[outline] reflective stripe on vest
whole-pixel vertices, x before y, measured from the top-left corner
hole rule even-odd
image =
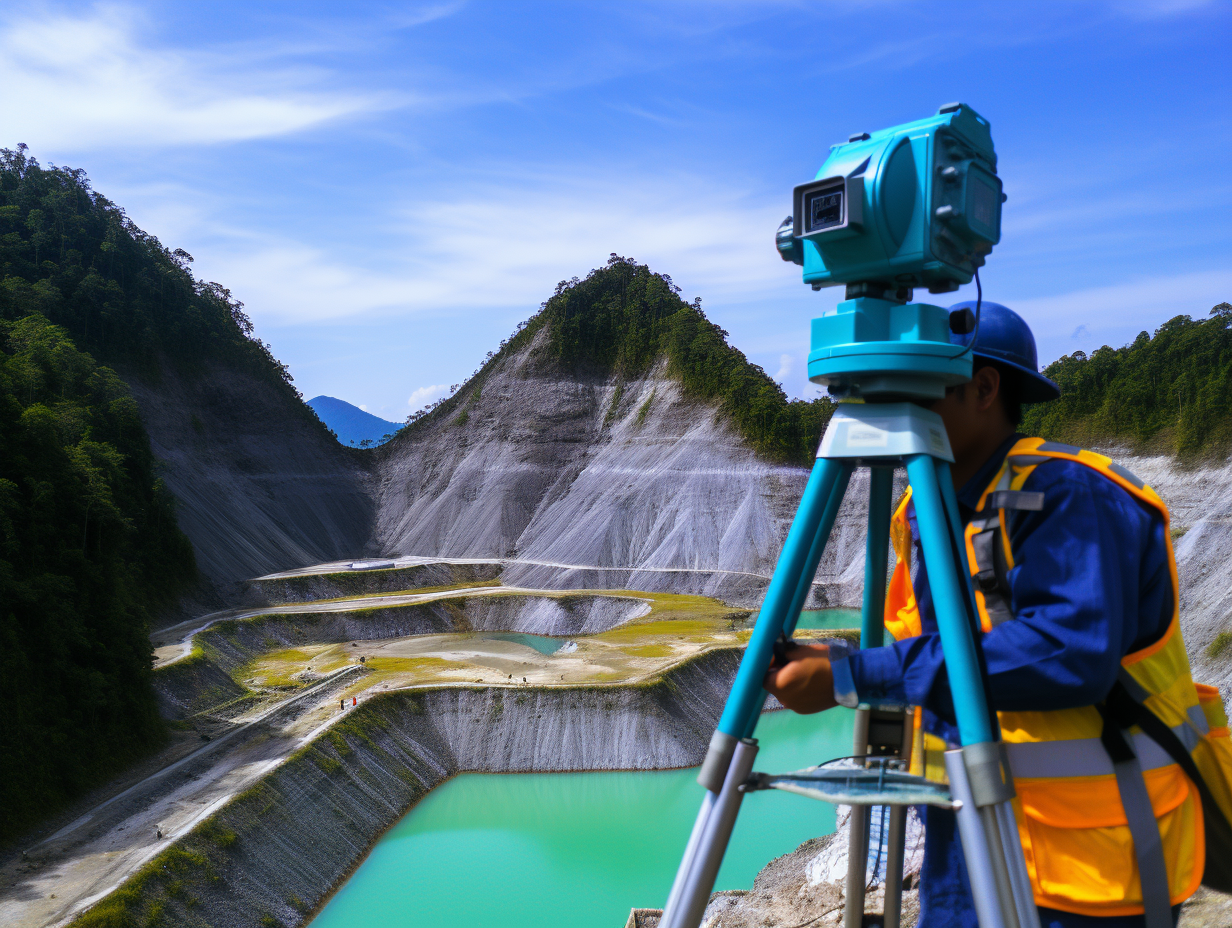
[[[1014,743],[1005,745],[1012,774],[1016,778],[1045,778],[1107,776],[1114,775],[1113,763],[1099,737],[1090,738]],[[1143,732],[1132,735],[1132,746],[1144,770],[1158,769],[1173,764],[1166,751]],[[1205,715],[1200,707],[1192,707],[1189,713],[1191,721],[1171,728],[1187,749],[1192,751],[1209,731]]]
[[[1096,917],[1144,914],[1153,926],[1170,905],[1184,901],[1200,884],[1204,865],[1203,821],[1196,790],[1162,748],[1135,728],[1125,733],[1115,765],[1102,737],[1104,725],[1096,706],[1067,710],[997,713],[1019,796],[1014,803],[1037,904]],[[1141,697],[1190,750],[1210,742],[1203,736],[1214,733],[1198,700],[1179,630],[1179,586],[1164,503],[1143,482],[1102,455],[1067,445],[1028,439],[1017,442],[982,496],[965,533],[968,561],[984,631],[1013,618],[1008,580],[1016,566],[1009,541],[1014,512],[1043,510],[1043,494],[1023,490],[1037,465],[1053,459],[1071,460],[1094,469],[1163,516],[1173,592],[1173,618],[1160,640],[1122,659],[1122,675],[1141,690]],[[902,500],[894,517],[895,572],[887,591],[886,625],[898,639],[921,633],[917,606],[910,584],[911,542],[906,512],[909,497]],[[918,710],[911,765],[914,772],[936,778],[944,741],[920,729],[921,715]],[[1115,745],[1120,730],[1106,733]]]

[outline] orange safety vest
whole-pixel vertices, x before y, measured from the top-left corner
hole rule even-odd
[[[1206,862],[1204,820],[1198,789],[1164,750],[1135,726],[1126,730],[1135,753],[1138,784],[1125,780],[1125,764],[1115,767],[1100,738],[1104,722],[1097,705],[1064,710],[997,712],[1016,791],[1014,807],[1037,905],[1097,917],[1143,914],[1143,896],[1130,819],[1141,829],[1143,818],[1157,825],[1167,872],[1166,892],[1174,906],[1189,897],[1202,881]],[[1163,515],[1173,590],[1173,617],[1161,640],[1122,658],[1122,682],[1179,737],[1223,815],[1232,818],[1232,745],[1222,702],[1216,688],[1193,683],[1179,625],[1179,584],[1165,504],[1150,487],[1102,454],[1030,437],[1017,442],[982,496],[965,533],[966,550],[983,631],[1012,618],[1005,577],[1014,566],[1006,513],[1019,509],[1043,509],[1043,494],[1022,491],[1033,469],[1050,459],[1068,460],[1090,467]],[[897,560],[887,593],[885,625],[897,640],[921,634],[921,624],[911,579],[912,537],[907,519],[908,491],[893,514],[891,536]],[[939,781],[946,780],[942,753],[950,746],[921,728],[922,710],[915,709],[911,772]]]

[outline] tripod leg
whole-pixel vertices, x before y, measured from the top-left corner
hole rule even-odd
[[[814,466],[780,556],[751,636],[698,778],[699,783],[714,793],[721,789],[728,765],[738,739],[746,735],[764,700],[763,679],[772,659],[774,643],[785,628],[789,610],[813,552],[819,559],[824,547],[824,541],[815,546],[819,533],[827,539],[833,523],[823,524],[823,516],[830,512],[831,521],[839,506],[827,506],[833,493],[844,494],[853,464],[844,461],[819,459]]]
[[[1023,928],[1039,928],[1040,923],[1012,804],[1013,788],[1011,779],[1008,783],[1007,798],[981,809],[990,843],[1001,845],[1003,853],[994,857],[997,878],[1002,887],[1003,895],[1012,896],[1013,912],[1006,915],[1007,924],[1015,922]],[[954,491],[948,463],[937,460],[936,465],[939,486],[952,534],[956,540],[961,538],[963,533],[956,495]],[[978,628],[975,612],[974,597],[969,574],[964,573],[963,577],[973,630]],[[981,662],[982,673],[987,674]],[[1011,774],[1005,770],[1007,780]]]
[[[844,901],[844,928],[861,928],[863,919],[866,888],[866,873],[870,835],[869,821],[870,807],[866,805],[852,805],[849,820],[848,867],[845,880]],[[855,722],[855,754],[862,757],[867,751],[870,712],[866,709],[857,711]]]
[[[688,920],[695,911],[699,919],[732,830],[718,827],[730,807],[733,822],[741,793],[735,793],[735,805],[721,800],[741,738],[751,735],[766,696],[761,683],[772,659],[773,645],[780,634],[793,628],[831,530],[853,467],[851,463],[820,458],[815,464],[783,548],[755,626],[698,779],[708,789],[670,894],[661,923],[664,928],[695,928],[697,922]],[[702,909],[697,909],[698,897],[703,899]],[[705,883],[704,874],[711,873],[710,882]]]
[[[755,739],[742,739],[738,744],[728,771],[727,778],[708,818],[700,842],[705,847],[725,849],[732,833],[743,796],[739,789],[751,773],[758,748]],[[691,928],[700,924],[722,861],[723,853],[697,854],[684,881],[677,904],[677,911],[665,911],[662,924],[668,928]]]
[[[1002,781],[1002,764],[989,760],[999,754],[997,726],[988,701],[984,672],[975,636],[976,628],[969,574],[958,561],[960,522],[948,464],[919,455],[906,459],[946,665],[946,669],[963,747],[962,752],[947,752],[947,770],[953,791],[965,786],[967,807],[959,811],[959,828],[975,896],[986,892],[985,911],[979,913],[980,925],[1022,928],[1038,923],[1038,914],[1033,904],[1024,908],[1015,889],[1025,868],[1020,846],[1014,854],[1007,854],[997,808],[1012,798],[1012,782]],[[975,888],[977,880],[990,884],[983,890]]]
[[[990,707],[986,701],[979,659],[960,579],[966,576],[955,561],[953,542],[934,459],[922,454],[909,456],[906,462],[928,575],[962,745],[996,741]]]
[[[850,474],[849,469],[845,476],[841,474],[839,484],[831,494],[823,514],[820,526],[797,584],[796,590],[784,621],[783,633],[790,637],[794,631],[802,610],[807,601],[818,566],[838,511],[846,491],[847,484]],[[762,704],[755,712],[751,713],[743,737],[752,737],[758,720],[770,695],[763,692]]]
[[[664,908],[665,913],[675,911],[679,903],[679,898],[685,887],[693,861],[695,860],[705,827],[718,795],[708,789],[704,794],[702,804],[700,808],[682,858],[682,862],[679,867]]]
[[[892,468],[872,467],[870,476],[861,636],[861,648],[880,647],[884,638],[884,611],[889,527],[893,472]],[[869,842],[869,807],[853,805],[849,821],[848,868],[845,885],[844,914],[844,928],[861,928],[864,911],[867,861]],[[862,757],[868,749],[869,709],[856,709],[853,754]]]
[[[846,492],[852,468],[847,467],[841,474],[827,501],[820,524],[799,577],[796,590],[788,610],[783,629],[788,635],[792,633],[808,598],[816,572],[838,512]]]
[[[888,561],[889,529],[892,499],[893,469],[888,467],[871,467],[870,472],[869,503],[867,526],[861,636],[861,648],[881,647],[884,637],[884,624],[886,580]]]
[[[908,807],[900,805],[891,806],[888,833],[886,871],[883,917],[883,928],[899,928],[901,920],[903,873]]]

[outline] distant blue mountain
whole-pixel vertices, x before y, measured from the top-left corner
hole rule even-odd
[[[365,439],[371,440],[374,445],[381,443],[385,436],[392,434],[402,427],[402,423],[397,423],[382,419],[340,399],[322,395],[309,400],[307,404],[328,427],[334,431],[340,442],[358,448]]]

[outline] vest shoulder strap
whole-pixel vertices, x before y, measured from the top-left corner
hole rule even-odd
[[[1042,511],[1045,503],[1044,492],[1022,490],[1023,486],[1035,468],[1049,460],[1069,460],[1091,468],[1144,502],[1159,510],[1167,523],[1169,513],[1159,496],[1138,477],[1106,456],[1076,446],[1034,438],[1019,440],[1011,449],[1001,469],[983,493],[969,532],[975,584],[982,594],[988,627],[994,627],[1013,617],[1010,602],[1009,572],[1014,565],[1012,548],[1007,533],[1014,512]]]
[[[1014,473],[1012,481],[1016,488],[1020,488],[1034,468],[1049,460],[1060,459],[1082,464],[1096,471],[1137,498],[1160,511],[1166,520],[1168,516],[1167,507],[1157,493],[1140,478],[1105,455],[1069,444],[1046,441],[1038,437],[1023,439],[1016,443],[1007,456],[1006,463]],[[1016,505],[996,508],[1027,508]],[[1043,502],[1042,497],[1038,502],[1042,509]]]

